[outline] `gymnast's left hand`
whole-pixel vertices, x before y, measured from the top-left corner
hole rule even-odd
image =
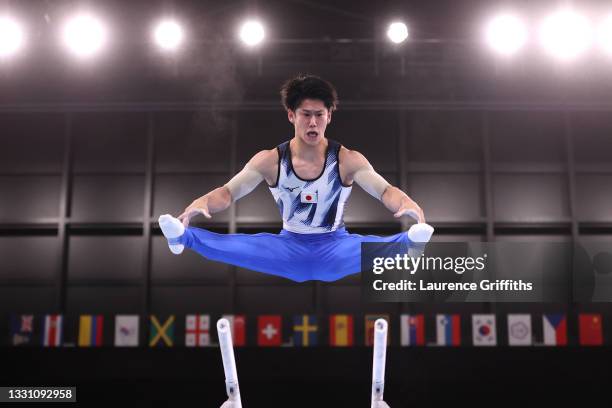
[[[395,212],[394,217],[398,218],[404,215],[408,215],[415,219],[419,223],[424,223],[426,222],[423,210],[412,200],[408,197],[402,197],[400,204],[400,208]]]

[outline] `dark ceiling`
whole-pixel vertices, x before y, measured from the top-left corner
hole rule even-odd
[[[136,1],[0,0],[0,10],[8,10],[24,22],[28,34],[26,51],[17,59],[0,62],[0,104],[64,101],[254,100],[277,100],[277,85],[285,78],[303,71],[313,72],[342,84],[343,94],[354,100],[409,99],[453,101],[474,99],[539,100],[546,99],[563,100],[610,101],[612,61],[601,57],[588,58],[566,69],[543,57],[539,51],[531,49],[513,61],[500,63],[482,45],[480,31],[487,16],[502,8],[510,8],[524,15],[531,26],[562,2],[457,0],[453,1],[274,0],[268,1]],[[112,34],[106,52],[91,61],[74,61],[59,46],[58,32],[65,18],[81,7],[92,10],[108,22]],[[162,55],[150,41],[150,32],[155,20],[165,15],[173,15],[186,26],[187,41],[183,50],[172,57]],[[247,16],[257,16],[266,24],[266,42],[258,49],[246,50],[235,40],[238,24]],[[411,41],[395,49],[384,38],[385,25],[394,18],[404,18],[411,30]],[[612,7],[604,2],[576,1],[578,8],[594,14],[602,14]]]

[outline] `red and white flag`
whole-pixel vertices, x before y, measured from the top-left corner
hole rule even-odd
[[[61,346],[62,336],[62,325],[63,319],[62,315],[45,315],[44,326],[44,332],[43,345],[46,347],[57,347]]]
[[[210,346],[210,315],[186,315],[186,324],[185,345],[188,347],[197,347]]]
[[[263,315],[258,317],[258,346],[280,346],[282,338],[282,320],[280,315]]]
[[[244,315],[224,315],[221,317],[228,320],[230,325],[230,329],[232,334],[233,346],[246,346],[246,319]]]

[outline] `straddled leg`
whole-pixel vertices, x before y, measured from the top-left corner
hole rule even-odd
[[[431,236],[433,228],[426,224],[416,224],[407,232],[403,232],[390,236],[383,236],[350,234],[343,229],[323,234],[300,234],[283,231],[279,234],[262,233],[254,234],[221,234],[194,227],[184,228],[180,220],[164,214],[159,220],[162,231],[168,240],[169,247],[173,253],[180,254],[186,247],[211,260],[290,279],[297,282],[311,280],[334,281],[361,271],[361,243],[396,243],[404,245],[411,256],[418,256]]]
[[[180,254],[186,247],[209,259],[277,276],[283,277],[300,282],[311,279],[311,270],[308,265],[300,264],[299,260],[307,258],[308,250],[294,243],[290,237],[280,234],[261,233],[255,234],[221,234],[194,227],[189,227],[185,229],[179,220],[169,215],[164,215],[159,218],[160,227],[168,241],[168,245],[173,253]]]

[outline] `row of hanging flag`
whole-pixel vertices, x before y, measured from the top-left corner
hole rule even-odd
[[[82,315],[68,323],[62,314],[48,315],[10,315],[10,344],[15,346],[30,345],[41,345],[45,347],[58,347],[67,346],[90,347],[111,345],[118,347],[137,347],[143,345],[151,347],[171,347],[179,345],[187,347],[204,347],[217,345],[216,328],[208,314],[190,314],[179,320],[175,315],[148,315],[148,333],[141,333],[141,315],[114,315],[114,325],[109,325],[104,315]],[[328,327],[323,327],[316,315],[298,315],[284,321],[282,315],[259,315],[253,324],[256,335],[247,336],[247,317],[243,315],[222,315],[230,322],[235,346],[255,345],[260,346],[290,346],[307,347],[327,344],[336,347],[360,345],[371,346],[373,342],[374,322],[379,318],[385,318],[389,324],[389,344],[393,344],[393,329],[390,315],[366,314],[363,328],[356,328],[353,315],[337,314],[328,316]],[[404,346],[458,346],[470,344],[469,333],[465,331],[470,319],[463,322],[460,314],[436,314],[433,319],[426,319],[425,314],[401,314],[399,324],[399,345]],[[534,345],[557,346],[568,346],[568,318],[565,313],[543,314],[536,330],[537,319],[532,319],[532,314],[507,314],[504,335],[509,346],[530,346]],[[471,314],[471,346],[496,346],[501,333],[495,314]],[[591,314],[578,314],[577,329],[577,344],[587,346],[598,346],[604,343],[602,315]],[[363,342],[355,343],[355,329],[363,329]]]

